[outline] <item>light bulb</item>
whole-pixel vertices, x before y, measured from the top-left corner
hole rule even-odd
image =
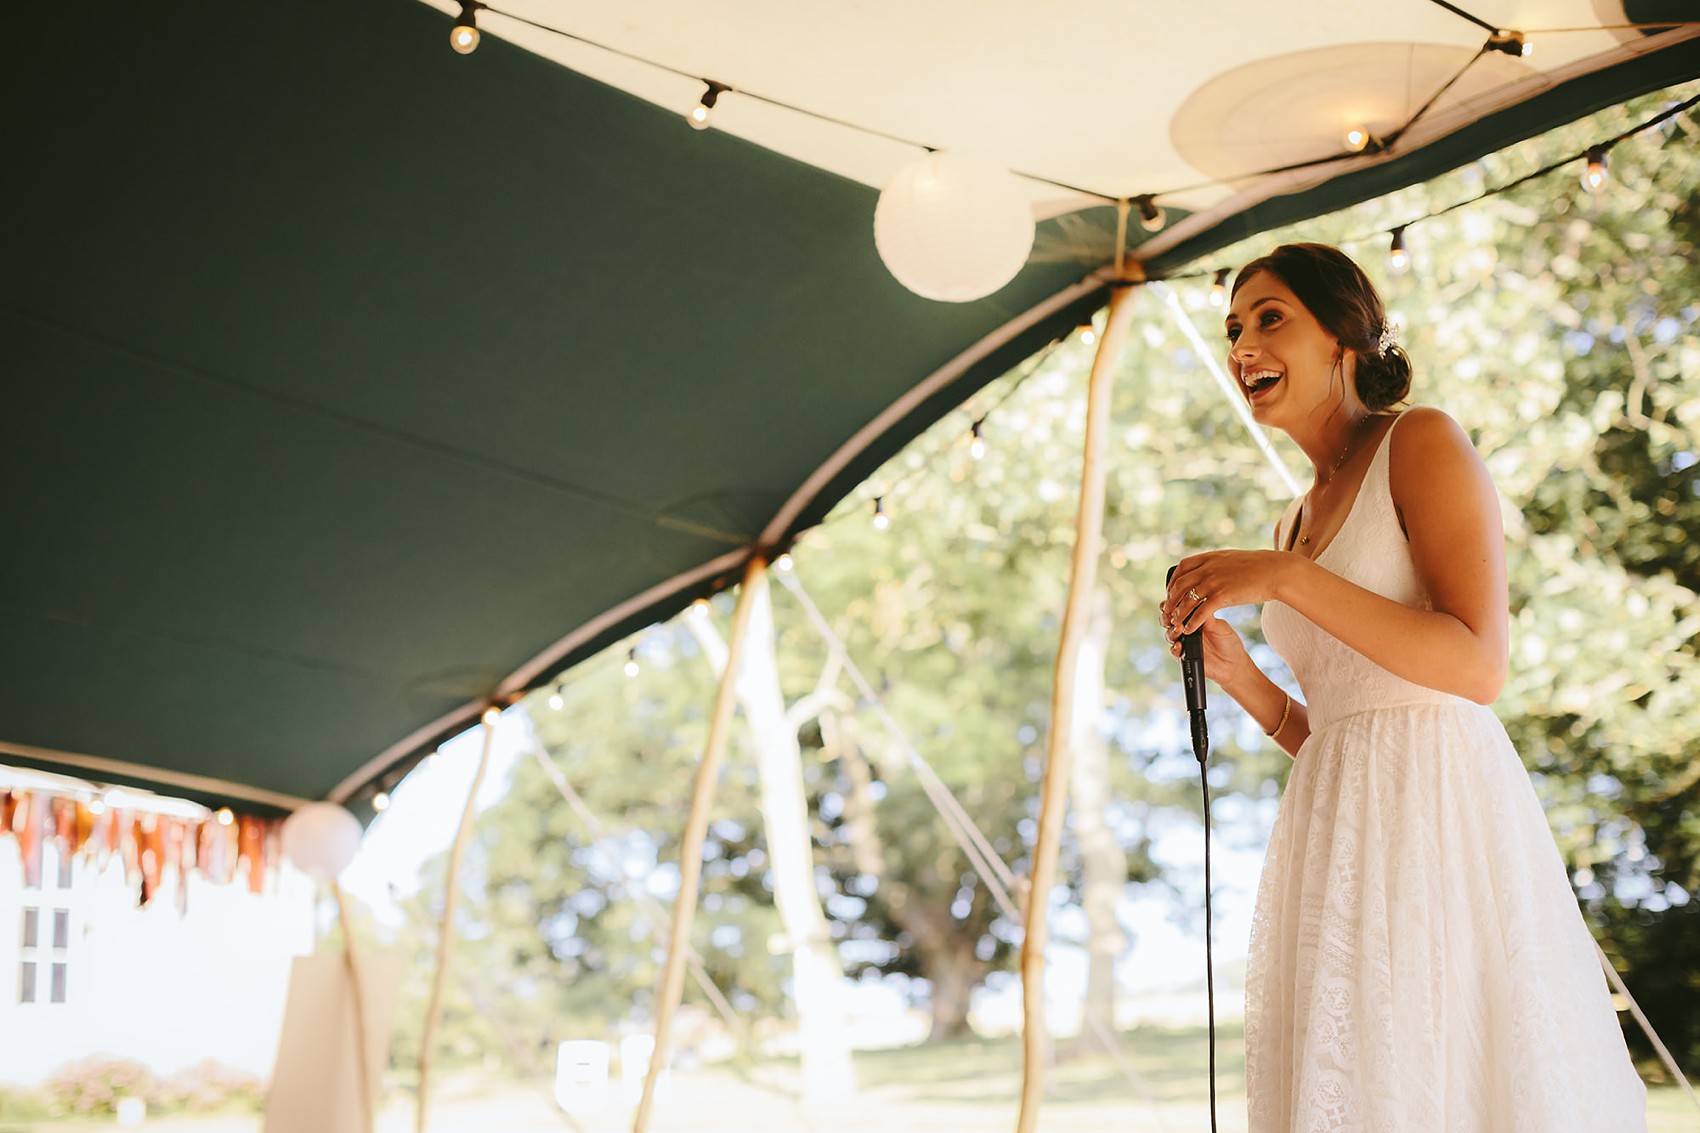
[[[386,792],[380,791],[375,794],[371,801],[372,808],[376,812],[381,812],[387,810],[391,801],[390,795]]]
[[[498,721],[501,715],[501,709],[495,705],[491,705],[482,713],[481,720],[485,725],[493,727]]]
[[[453,50],[462,55],[467,55],[476,50],[481,38],[480,33],[476,26],[469,22],[464,24],[458,22],[451,30],[450,43]],[[467,15],[464,19],[470,21],[471,17]]]
[[[564,698],[561,691],[557,690],[548,697],[548,704],[551,710],[556,711],[560,711],[564,706]]]
[[[1209,299],[1210,305],[1215,308],[1220,308],[1225,305],[1227,290],[1226,281],[1231,269],[1223,268],[1217,270],[1211,287]]]
[[[104,799],[97,797],[90,800],[88,807],[89,813],[93,815],[99,815],[104,813],[107,808]]]
[[[1161,230],[1166,222],[1166,214],[1162,207],[1157,204],[1153,195],[1147,194],[1131,198],[1140,213],[1142,227],[1147,231],[1154,232]]]
[[[982,459],[986,453],[987,448],[983,433],[983,418],[973,422],[971,429],[971,438],[969,448],[971,457],[976,460]]]
[[[708,616],[710,612],[710,604],[706,598],[698,598],[690,605],[690,612],[699,618]]]
[[[1407,270],[1410,264],[1410,255],[1405,243],[1404,236],[1405,227],[1401,226],[1393,230],[1389,251],[1389,267],[1396,273],[1402,273]]]
[[[234,821],[234,813],[228,808],[222,808],[216,812],[215,818],[220,826],[230,826]]]
[[[889,525],[889,517],[883,508],[883,497],[875,497],[874,502],[874,513],[872,521],[874,527],[878,530],[885,530]]]
[[[1516,58],[1523,58],[1532,54],[1533,46],[1520,31],[1509,30],[1500,30],[1493,32],[1484,48]]]
[[[693,128],[701,130],[708,128],[712,111],[721,92],[730,89],[726,85],[710,80],[706,80],[706,89],[697,106],[689,112],[688,121]]]
[[[623,668],[624,672],[627,677],[635,677],[639,674],[640,668],[636,655],[635,646],[628,651],[628,656]]]
[[[1345,135],[1345,146],[1351,152],[1356,153],[1361,152],[1368,146],[1370,139],[1369,133],[1361,128],[1355,127],[1348,130]]]
[[[1609,178],[1606,162],[1607,146],[1593,146],[1586,151],[1586,164],[1580,180],[1583,188],[1590,192],[1596,191],[1604,185]]]
[[[791,571],[793,567],[793,561],[791,556],[787,552],[777,557],[774,561],[774,565],[776,569],[787,572]]]
[[[1097,334],[1094,326],[1090,322],[1082,324],[1078,329],[1078,333],[1081,341],[1085,346],[1091,346],[1095,344],[1097,340]]]

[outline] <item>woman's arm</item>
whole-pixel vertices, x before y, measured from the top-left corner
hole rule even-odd
[[[1508,659],[1508,620],[1502,528],[1496,495],[1483,463],[1458,425],[1438,409],[1409,409],[1393,427],[1390,474],[1393,499],[1409,542],[1417,574],[1432,599],[1433,610],[1413,609],[1350,583],[1299,554],[1281,551],[1219,551],[1188,557],[1177,567],[1165,606],[1166,617],[1180,617],[1178,631],[1191,631],[1224,607],[1273,599],[1284,602],[1348,646],[1405,680],[1488,704],[1496,697],[1506,678]],[[1204,601],[1192,604],[1187,591],[1196,591]]]

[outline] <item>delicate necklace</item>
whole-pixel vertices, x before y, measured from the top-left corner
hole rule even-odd
[[[1367,414],[1359,419],[1348,435],[1347,439],[1326,477],[1318,477],[1318,486],[1324,486],[1330,482],[1350,455],[1364,430],[1364,425],[1374,414]],[[1310,518],[1310,500],[1307,494],[1300,523]],[[1302,545],[1309,545],[1312,537],[1308,534],[1301,534],[1298,541]]]

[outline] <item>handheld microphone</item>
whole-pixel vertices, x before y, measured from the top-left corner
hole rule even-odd
[[[1203,658],[1202,627],[1181,635],[1181,664],[1186,702],[1190,720],[1191,738],[1194,754],[1202,765],[1208,758],[1208,738],[1206,720],[1206,697]],[[1165,581],[1171,581],[1176,568],[1170,566]]]

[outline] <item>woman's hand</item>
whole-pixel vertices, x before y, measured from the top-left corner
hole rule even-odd
[[[1176,633],[1189,632],[1213,622],[1218,611],[1233,606],[1262,603],[1276,597],[1282,575],[1303,559],[1289,552],[1266,550],[1219,550],[1188,556],[1178,564],[1168,586],[1163,612],[1165,627],[1173,625]]]
[[[1160,608],[1160,617],[1172,654],[1179,658],[1181,652],[1180,637],[1183,632],[1201,628],[1205,675],[1233,697],[1236,689],[1246,689],[1260,674],[1238,633],[1223,619],[1198,613],[1207,604],[1194,601],[1188,591],[1191,587],[1171,588]],[[1196,556],[1183,562],[1182,566],[1204,556]],[[1175,579],[1182,579],[1181,569],[1177,569]],[[1218,552],[1218,554],[1238,554],[1238,552]]]

